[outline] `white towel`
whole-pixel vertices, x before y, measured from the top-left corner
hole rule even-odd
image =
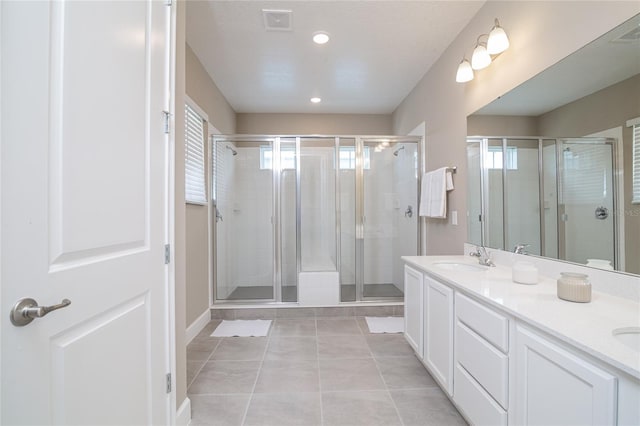
[[[434,218],[446,218],[446,192],[454,189],[451,170],[450,172],[446,166],[441,168],[424,174],[422,179],[421,192],[421,198],[419,208],[419,215]]]

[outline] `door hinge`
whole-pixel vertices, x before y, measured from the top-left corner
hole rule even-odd
[[[171,373],[167,373],[166,376],[166,392],[167,394],[171,393],[172,389],[172,378]]]
[[[168,111],[162,111],[164,116],[164,133],[166,134],[170,133],[170,121],[171,113]]]
[[[173,0],[165,0],[165,5],[168,6],[172,6],[173,2]]]
[[[164,252],[165,264],[169,264],[171,259],[171,251],[169,243],[164,246]]]

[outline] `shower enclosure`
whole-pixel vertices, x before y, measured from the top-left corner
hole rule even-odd
[[[244,302],[311,302],[318,292],[327,297],[335,294],[334,303],[399,299],[403,297],[402,255],[418,255],[419,222],[417,217],[418,195],[418,175],[422,172],[421,139],[413,137],[307,136],[279,136],[215,135],[211,141],[211,211],[214,293],[214,303]],[[305,287],[309,281],[313,283],[312,292]]]
[[[466,140],[469,170],[468,227],[470,241],[490,247],[510,250],[517,244],[528,244],[527,252],[586,264],[588,258],[606,259],[615,267],[619,267],[621,261],[617,238],[618,226],[615,211],[618,203],[615,167],[616,151],[615,140],[607,138],[471,137]]]

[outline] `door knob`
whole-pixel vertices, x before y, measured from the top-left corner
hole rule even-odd
[[[36,318],[40,318],[48,314],[49,312],[69,306],[71,301],[64,298],[60,304],[49,306],[39,306],[35,300],[31,298],[22,298],[15,304],[10,313],[10,318],[13,325],[19,327],[24,326],[32,322]]]

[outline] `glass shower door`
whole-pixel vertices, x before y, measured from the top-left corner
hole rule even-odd
[[[363,234],[362,257],[362,295],[364,299],[404,297],[402,255],[417,255],[418,249],[418,144],[414,142],[391,142],[384,140],[363,140],[362,149],[362,166]]]
[[[527,253],[541,255],[541,237],[540,228],[541,224],[540,209],[540,188],[539,147],[540,141],[536,139],[514,139],[508,138],[506,142],[505,151],[503,151],[503,164],[505,171],[505,189],[506,199],[504,215],[505,219],[505,248],[509,250],[520,244],[525,244]]]
[[[592,141],[562,140],[558,142],[559,174],[560,181],[558,210],[559,246],[560,257],[566,260],[586,264],[588,259],[599,259],[610,261],[612,266],[615,266],[615,233],[613,177],[613,145],[604,141]]]
[[[280,260],[281,268],[281,301],[286,302],[296,302],[298,298],[297,233],[297,171],[296,138],[280,138],[280,147],[279,183],[280,189],[280,238],[281,256]]]
[[[245,300],[273,300],[275,296],[274,287],[274,279],[273,226],[272,222],[273,206],[273,178],[272,174],[273,158],[273,143],[268,140],[253,141],[227,140],[214,140],[213,146],[212,218],[214,225],[214,242],[215,300],[222,301]]]
[[[352,138],[339,138],[339,171],[338,216],[340,231],[339,250],[340,298],[341,302],[352,302],[356,301],[356,228],[356,140]]]

